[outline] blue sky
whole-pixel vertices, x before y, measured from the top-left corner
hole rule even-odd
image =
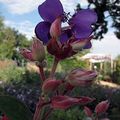
[[[42,3],[45,0],[22,0],[24,1],[18,0],[0,0],[0,12],[2,16],[3,16],[5,20],[5,24],[8,26],[12,27],[18,30],[22,33],[26,35],[29,39],[30,38],[33,36],[34,36],[34,29],[37,23],[41,21],[43,21],[42,20],[38,13],[37,9],[38,5]],[[108,34],[106,34],[104,39],[101,41],[93,41],[93,47],[91,50],[92,53],[99,53],[112,54],[113,57],[116,57],[119,53],[120,55],[120,40],[119,40],[114,36],[113,31],[111,28],[109,33],[108,31]],[[68,5],[68,0],[60,0],[62,3],[65,10],[65,11],[72,12],[73,12],[75,7],[77,3],[81,2],[83,7],[84,5],[84,8],[87,4],[86,0],[69,0],[69,4]]]

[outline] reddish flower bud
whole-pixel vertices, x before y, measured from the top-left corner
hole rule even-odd
[[[52,98],[52,107],[56,109],[56,108],[59,109],[66,109],[76,104],[80,104],[81,105],[86,104],[94,100],[94,99],[87,97],[77,97],[71,98],[73,97],[58,95],[60,96],[56,96]]]
[[[1,120],[9,120],[7,116],[5,115],[4,115]]]
[[[73,105],[77,104],[78,102],[79,104],[79,99],[77,98],[72,98],[68,96],[64,96],[58,95],[60,96],[56,96],[52,98],[52,107],[55,109],[66,109],[72,106]]]
[[[60,80],[52,79],[48,79],[44,81],[42,88],[43,92],[46,93],[52,92],[56,90],[61,83],[61,81]]]
[[[32,55],[34,60],[37,61],[42,62],[45,58],[45,51],[42,41],[38,40],[40,39],[34,38],[33,37],[32,51]]]
[[[55,20],[52,24],[50,28],[50,34],[52,38],[56,38],[61,35],[61,17],[56,18]]]
[[[78,68],[79,69],[75,69],[70,72],[66,78],[66,79],[71,85],[76,86],[86,86],[91,85],[94,79],[95,77],[96,79],[97,73],[94,71],[92,71],[80,69]]]
[[[97,105],[95,109],[95,112],[98,114],[104,113],[108,110],[109,104],[108,100],[104,101],[103,101],[98,104]]]
[[[85,114],[89,117],[91,117],[93,113],[92,113],[91,109],[85,106],[84,109]]]
[[[71,44],[73,51],[77,52],[83,49],[90,41],[93,37],[89,37],[88,39],[78,40],[72,43]]]
[[[94,101],[95,99],[96,98],[92,98],[83,96],[81,97],[76,97],[79,98],[79,104],[84,105]]]
[[[25,58],[31,61],[34,61],[32,54],[33,53],[29,50],[25,48],[21,49],[20,50],[20,54]]]

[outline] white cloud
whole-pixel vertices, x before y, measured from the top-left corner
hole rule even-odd
[[[30,39],[33,35],[34,37],[34,26],[31,22],[26,20],[27,21],[19,22],[19,23],[7,20],[4,22],[6,26],[9,26],[16,29],[17,30],[19,30],[19,32],[25,35],[26,35],[26,37]]]
[[[1,2],[6,5],[9,11],[14,14],[22,14],[30,12],[34,10],[35,8],[36,10],[36,8],[39,4],[40,3],[39,0],[21,0],[23,1],[19,0],[0,0],[0,2]]]
[[[65,11],[68,12],[72,12],[73,14],[75,7],[76,9],[76,5],[79,3],[83,6],[87,5],[87,0],[61,0],[62,3]]]
[[[36,7],[44,1],[46,0],[22,0],[24,1],[18,0],[0,0],[1,3],[5,4],[10,12],[14,14],[21,14],[28,13],[38,8]],[[74,9],[77,4],[78,3],[82,3],[80,4],[85,5],[87,2],[87,0],[60,0],[62,3],[65,9],[66,10],[70,12],[73,12]]]
[[[102,41],[97,40],[93,41],[93,48],[91,50],[92,53],[100,53],[107,54],[111,54],[114,59],[117,55],[120,55],[120,40],[117,39],[112,31],[111,31],[109,32],[105,35],[104,39],[100,40]]]

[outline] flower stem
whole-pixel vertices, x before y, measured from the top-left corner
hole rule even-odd
[[[49,115],[50,115],[53,110],[52,107],[45,115],[45,117],[41,120],[48,120]]]
[[[45,80],[45,76],[43,68],[44,67],[38,66],[39,68],[40,77],[43,82]]]
[[[36,109],[34,115],[33,120],[39,120],[40,115],[39,117],[39,115],[41,110],[41,99],[40,97],[38,104],[37,102]]]
[[[52,101],[45,102],[43,97],[40,97],[38,102],[36,106],[36,109],[34,115],[33,120],[42,120],[44,116],[42,115],[42,111],[44,114],[44,107],[50,104],[51,102]]]
[[[53,78],[58,64],[59,60],[60,59],[55,58],[54,61],[50,75],[50,78]]]

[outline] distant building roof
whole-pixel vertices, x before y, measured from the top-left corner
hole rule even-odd
[[[111,61],[112,57],[111,59],[111,55],[101,54],[95,54],[89,53],[81,57],[82,60],[88,60],[93,63],[105,62],[106,61]]]

